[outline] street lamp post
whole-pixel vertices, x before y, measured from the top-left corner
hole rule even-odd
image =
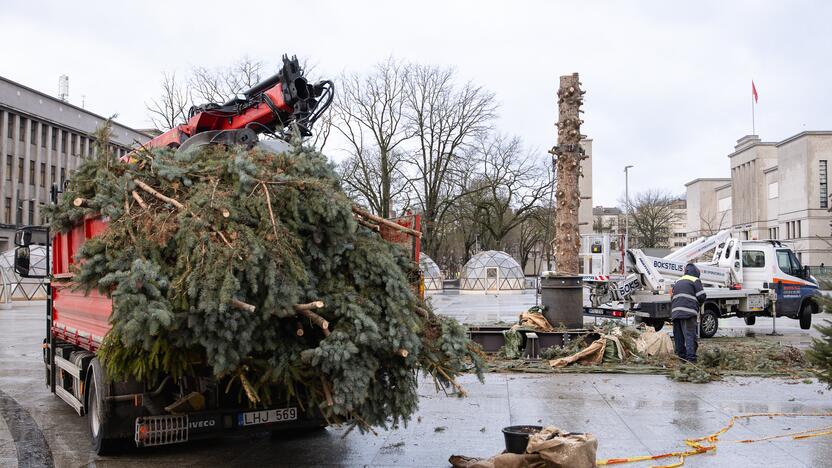
[[[624,244],[625,252],[629,247],[629,218],[630,204],[628,188],[628,170],[635,166],[631,165],[626,165],[624,169],[625,175],[625,235]]]

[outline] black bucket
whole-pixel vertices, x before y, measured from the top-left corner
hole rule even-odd
[[[502,429],[505,440],[506,451],[510,453],[519,454],[525,453],[529,440],[530,435],[539,431],[542,430],[542,426],[530,425],[520,425],[516,426],[509,426]]]
[[[562,325],[569,329],[583,329],[583,285],[581,276],[565,276],[545,276],[540,278],[541,284],[541,303],[544,307],[544,316],[554,328]]]

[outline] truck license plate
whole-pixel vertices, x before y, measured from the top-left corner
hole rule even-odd
[[[238,413],[238,426],[247,426],[270,423],[274,423],[297,420],[297,410],[294,406],[290,408],[276,409],[257,411]]]
[[[764,309],[765,303],[765,299],[763,295],[759,294],[748,295],[748,303],[747,301],[748,310],[753,311],[760,311]]]

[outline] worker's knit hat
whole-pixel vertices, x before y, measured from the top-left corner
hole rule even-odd
[[[689,275],[698,278],[700,277],[700,271],[694,264],[690,263],[686,265],[685,270],[685,275]]]

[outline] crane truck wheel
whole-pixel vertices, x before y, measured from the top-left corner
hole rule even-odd
[[[97,357],[93,358],[88,368],[87,389],[87,415],[93,448],[96,454],[101,455],[113,454],[121,451],[124,447],[124,440],[108,437],[112,423],[112,413],[106,401],[109,391],[109,386],[105,384],[104,372]]]
[[[755,325],[756,321],[756,316],[754,315],[747,315],[749,316],[745,316],[744,319],[746,325],[751,326]]]
[[[700,324],[700,336],[703,338],[710,338],[714,336],[718,329],[718,311],[712,306],[706,306],[704,311],[702,314]]]
[[[799,317],[799,324],[801,329],[806,330],[810,330],[812,323],[812,317],[813,309],[814,305],[810,302],[805,302],[802,306],[800,310]]]

